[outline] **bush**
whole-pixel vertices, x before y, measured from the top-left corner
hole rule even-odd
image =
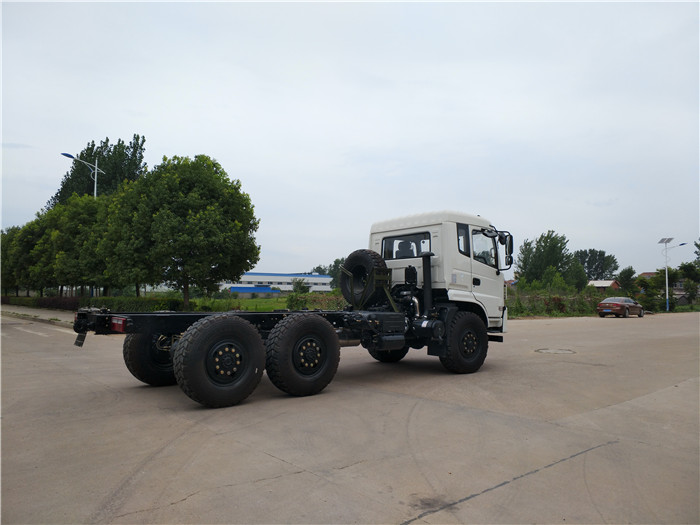
[[[29,307],[35,307],[34,297],[26,297],[6,296],[2,296],[1,301],[2,304],[6,304],[13,305]]]
[[[286,303],[287,309],[292,310],[301,310],[307,308],[308,300],[310,294],[302,293],[290,293],[286,299]]]
[[[6,304],[29,307],[38,308],[54,309],[75,311],[82,306],[80,301],[85,298],[77,297],[61,297],[57,296],[49,297],[41,297],[37,296],[29,297],[2,296],[2,304]]]
[[[695,304],[692,304],[688,305],[684,305],[676,306],[674,311],[679,313],[682,312],[696,312],[700,311],[700,305]]]
[[[105,308],[115,312],[142,312],[165,311],[181,311],[183,306],[183,300],[178,298],[168,297],[108,297],[86,298],[81,303],[80,307],[86,307]]]
[[[528,286],[523,289],[510,290],[506,303],[510,317],[535,316],[581,316],[596,315],[596,305],[604,298],[604,294],[593,288],[587,288],[579,293],[562,294],[536,287]]]
[[[336,311],[343,310],[347,305],[347,303],[338,290],[330,293],[292,293],[288,295],[286,301],[287,309],[292,310],[300,310],[304,309],[315,310],[323,310]]]

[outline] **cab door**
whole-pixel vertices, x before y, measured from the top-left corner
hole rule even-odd
[[[457,224],[457,247],[458,253],[452,257],[453,249],[446,249],[443,254],[445,269],[451,269],[450,282],[449,290],[457,290],[462,293],[471,294],[472,288],[472,262],[470,250],[470,226],[463,224]],[[461,297],[460,300],[473,300],[473,296],[468,298]]]
[[[490,320],[489,325],[497,325],[502,317],[503,295],[503,282],[498,269],[497,237],[485,235],[483,230],[479,228],[472,228],[471,233],[472,261],[472,289],[474,296],[484,307]]]

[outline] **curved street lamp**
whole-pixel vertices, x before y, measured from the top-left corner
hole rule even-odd
[[[682,246],[688,243],[684,242],[677,245],[670,247],[668,245],[674,238],[663,238],[657,243],[665,245],[663,252],[665,257],[665,282],[666,304],[666,311],[669,312],[669,302],[668,279],[668,250],[677,247]]]
[[[87,162],[83,160],[68,153],[61,153],[61,155],[84,164],[89,168],[91,172],[90,176],[94,183],[94,197],[96,200],[97,194],[97,172],[105,174],[105,172],[99,169],[97,165],[97,157],[94,165]]]

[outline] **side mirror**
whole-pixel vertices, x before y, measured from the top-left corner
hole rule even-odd
[[[499,242],[503,245],[505,245],[505,255],[504,260],[506,267],[502,270],[510,269],[512,266],[514,261],[513,258],[513,239],[512,235],[508,232],[499,232]]]

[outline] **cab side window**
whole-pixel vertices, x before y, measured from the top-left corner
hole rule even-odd
[[[457,224],[457,232],[458,248],[459,252],[468,257],[470,256],[469,230],[468,226],[461,224]]]
[[[489,266],[497,267],[496,254],[495,239],[485,236],[481,230],[474,229],[472,232],[473,254],[473,259]]]
[[[430,236],[428,232],[423,233],[409,234],[393,237],[387,237],[382,240],[382,256],[385,260],[412,258],[419,257],[421,253],[430,251]]]

